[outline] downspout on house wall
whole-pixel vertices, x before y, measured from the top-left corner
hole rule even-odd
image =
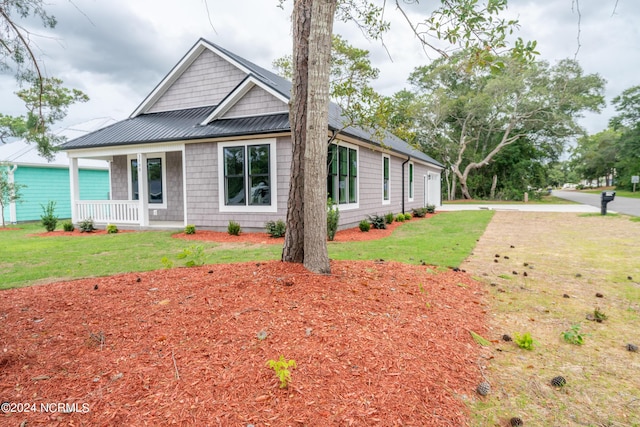
[[[411,160],[411,156],[408,156],[407,160],[402,163],[402,213],[404,216],[405,212],[405,165]]]

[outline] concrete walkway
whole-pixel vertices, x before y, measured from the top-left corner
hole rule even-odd
[[[447,211],[478,210],[513,211],[546,212],[563,212],[586,213],[600,213],[600,208],[584,204],[534,204],[530,203],[512,204],[478,204],[456,203],[450,204],[444,203],[443,206],[437,208],[437,210],[442,212]],[[612,209],[608,209],[608,212],[613,213]]]

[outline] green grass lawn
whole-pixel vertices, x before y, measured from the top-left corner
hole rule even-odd
[[[39,223],[19,224],[20,230],[0,230],[0,289],[85,277],[102,276],[130,272],[163,269],[162,257],[166,257],[177,266],[184,265],[183,260],[178,259],[178,254],[185,249],[200,244],[204,250],[204,261],[208,264],[279,259],[282,249],[280,245],[225,244],[198,241],[194,242],[171,238],[172,231],[151,231],[105,235],[63,236],[50,237],[32,236],[45,230]],[[429,264],[456,267],[470,254],[493,214],[490,210],[441,213],[428,220],[410,221],[397,229],[391,237],[365,242],[329,243],[329,256],[333,259],[377,259],[394,260],[410,263],[418,263],[422,260]]]

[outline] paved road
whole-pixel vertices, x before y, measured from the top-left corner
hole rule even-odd
[[[640,216],[640,199],[616,196],[614,201],[608,203],[607,208],[607,212],[615,212],[635,216]],[[591,194],[575,191],[565,191],[553,190],[552,195],[560,198],[596,207],[600,210],[601,202],[601,194]]]

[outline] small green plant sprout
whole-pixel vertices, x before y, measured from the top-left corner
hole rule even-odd
[[[581,326],[578,322],[577,324],[573,324],[569,330],[562,332],[561,336],[566,342],[571,344],[578,345],[582,345],[584,342],[584,335],[580,331]]]
[[[182,250],[177,256],[178,259],[185,259],[185,267],[191,267],[200,266],[204,265],[204,247],[201,245],[193,245],[189,247]]]
[[[286,223],[280,219],[276,221],[271,220],[265,223],[266,233],[273,238],[277,238],[285,236],[286,230]]]
[[[269,368],[273,369],[280,382],[280,388],[287,388],[289,383],[291,379],[291,375],[290,368],[293,369],[297,368],[296,360],[286,360],[284,356],[280,354],[280,357],[278,361],[271,359],[266,364]]]
[[[229,235],[232,235],[239,236],[241,231],[241,227],[239,223],[234,221],[229,221],[228,228],[227,230]]]
[[[364,219],[359,223],[359,228],[361,232],[367,232],[370,230],[371,226],[371,225],[368,220]]]
[[[491,342],[485,338],[471,330],[468,331],[476,343],[482,346],[490,346]]]
[[[114,224],[107,224],[106,229],[107,233],[110,234],[115,234],[119,231],[116,225]]]
[[[517,344],[519,348],[527,350],[533,350],[535,344],[538,344],[533,339],[530,333],[528,332],[525,333],[521,335],[517,333],[515,334],[515,338],[514,340],[516,344]]]
[[[196,233],[196,229],[195,225],[190,224],[185,227],[185,234],[189,235],[194,234]]]
[[[72,232],[76,229],[71,221],[66,221],[62,223],[63,229],[66,232]]]
[[[593,314],[593,317],[596,322],[601,323],[605,320],[609,319],[608,318],[608,317],[605,313],[601,311],[599,307],[595,307]]]
[[[49,201],[47,205],[41,205],[43,213],[41,216],[41,223],[45,228],[47,232],[51,232],[55,230],[57,225],[58,218],[55,214],[55,210],[56,202],[54,201]]]
[[[164,268],[169,269],[173,268],[174,264],[173,261],[168,258],[169,257],[164,256],[161,260],[162,265],[163,263]]]

